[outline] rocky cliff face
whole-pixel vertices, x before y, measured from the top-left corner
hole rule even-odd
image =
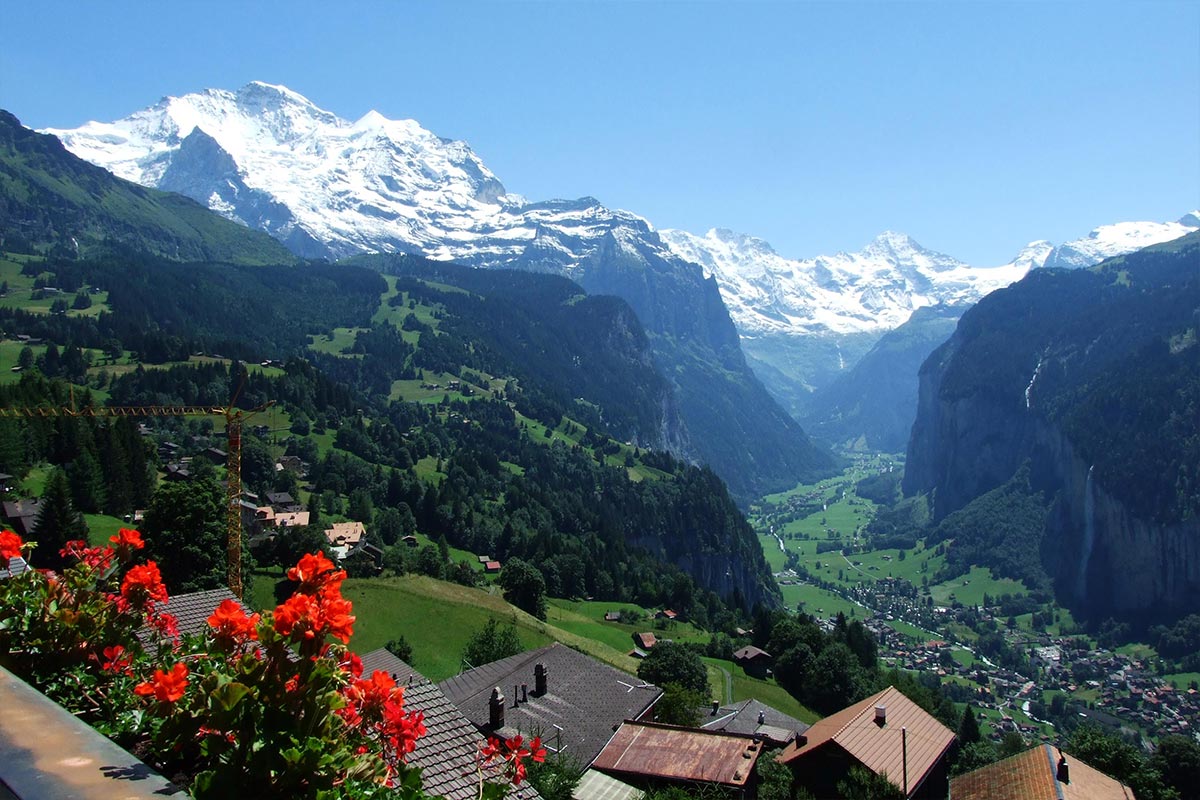
[[[965,315],[954,335],[921,367],[917,415],[911,436],[903,488],[906,494],[930,493],[935,519],[940,519],[1009,479],[1027,461],[1033,487],[1052,500],[1040,555],[1062,601],[1091,618],[1150,616],[1157,620],[1200,609],[1200,515],[1195,514],[1194,451],[1196,420],[1190,409],[1198,392],[1196,322],[1200,317],[1200,237],[1192,235],[1170,250],[1144,251],[1081,273],[1043,273],[989,298]]]
[[[1043,564],[1053,578],[1060,601],[1091,618],[1128,618],[1151,613],[1164,618],[1195,611],[1200,590],[1200,518],[1168,525],[1138,517],[1098,482],[1091,465],[1077,455],[1071,443],[1056,426],[1022,410],[977,397],[945,401],[937,399],[937,368],[922,371],[918,419],[910,445],[904,485],[906,494],[933,491],[935,519],[942,518],[1010,478],[1025,460],[1032,464],[1032,485],[1053,499],[1042,546]]]

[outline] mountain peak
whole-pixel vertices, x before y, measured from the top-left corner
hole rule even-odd
[[[895,254],[907,254],[913,252],[921,252],[925,249],[906,233],[886,230],[874,238],[864,249],[864,253]]]

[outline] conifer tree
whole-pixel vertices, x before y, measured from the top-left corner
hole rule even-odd
[[[40,508],[32,537],[38,544],[35,559],[38,567],[60,568],[65,562],[58,553],[68,541],[87,538],[87,526],[74,507],[67,477],[61,469],[55,468],[48,476],[40,503]]]
[[[973,707],[968,703],[964,709],[957,733],[958,739],[961,746],[980,741],[981,739],[981,734]]]

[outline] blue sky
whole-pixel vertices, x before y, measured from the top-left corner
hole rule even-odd
[[[596,2],[278,3],[59,3],[8,2],[0,35],[0,105],[33,127],[74,127],[90,119],[113,120],[169,95],[211,87],[234,89],[254,79],[287,85],[323,107],[351,120],[374,108],[389,117],[413,118],[442,136],[467,140],[508,187],[532,199],[589,195],[643,215],[658,227],[730,228],[763,237],[784,255],[799,257],[859,248],[884,228],[907,232],[926,245],[980,265],[1006,262],[1028,239],[1073,239],[1098,224],[1133,219],[1171,220],[1200,205],[1200,4],[1179,2],[937,3]]]

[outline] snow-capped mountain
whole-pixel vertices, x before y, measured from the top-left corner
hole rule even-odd
[[[1063,244],[1055,248],[1045,261],[1045,266],[1061,268],[1081,268],[1093,266],[1109,258],[1127,254],[1146,247],[1179,238],[1200,228],[1200,211],[1194,211],[1174,222],[1125,222],[1101,226],[1093,230],[1086,236]]]
[[[74,130],[47,129],[73,153],[134,182],[185,194],[232,219],[267,230],[302,255],[334,258],[366,252],[417,252],[432,258],[493,266],[537,251],[554,262],[554,271],[573,272],[590,254],[588,243],[611,232],[621,244],[651,233],[649,223],[631,213],[607,209],[592,199],[530,203],[507,190],[466,143],[441,138],[411,120],[389,120],[373,110],[353,123],[321,109],[288,88],[254,81],[236,92],[214,89],[167,99],[114,123],[90,122]]]
[[[72,153],[138,183],[185,194],[228,217],[267,231],[302,256],[334,258],[363,253],[410,253],[482,267],[506,267],[567,275],[590,291],[625,298],[651,335],[655,355],[673,380],[691,444],[675,448],[710,465],[743,497],[793,485],[798,476],[811,476],[833,464],[828,455],[811,446],[797,424],[770,397],[746,364],[737,334],[714,279],[669,249],[646,220],[632,213],[607,208],[592,198],[530,202],[508,191],[466,143],[442,139],[411,120],[390,120],[373,111],[354,122],[342,119],[284,87],[255,82],[235,92],[212,90],[170,98],[113,123],[91,122],[75,130],[51,130]]]
[[[878,236],[860,252],[795,260],[782,257],[764,240],[722,229],[713,229],[702,237],[678,230],[661,230],[660,235],[679,256],[700,264],[716,278],[738,328],[745,338],[774,333],[806,335],[830,333],[844,334],[891,330],[904,322],[916,308],[943,303],[969,303],[1022,277],[1030,267],[1040,266],[1052,248],[1048,242],[1033,242],[1011,263],[995,268],[973,268],[945,254],[925,249],[907,235],[888,231]]]

